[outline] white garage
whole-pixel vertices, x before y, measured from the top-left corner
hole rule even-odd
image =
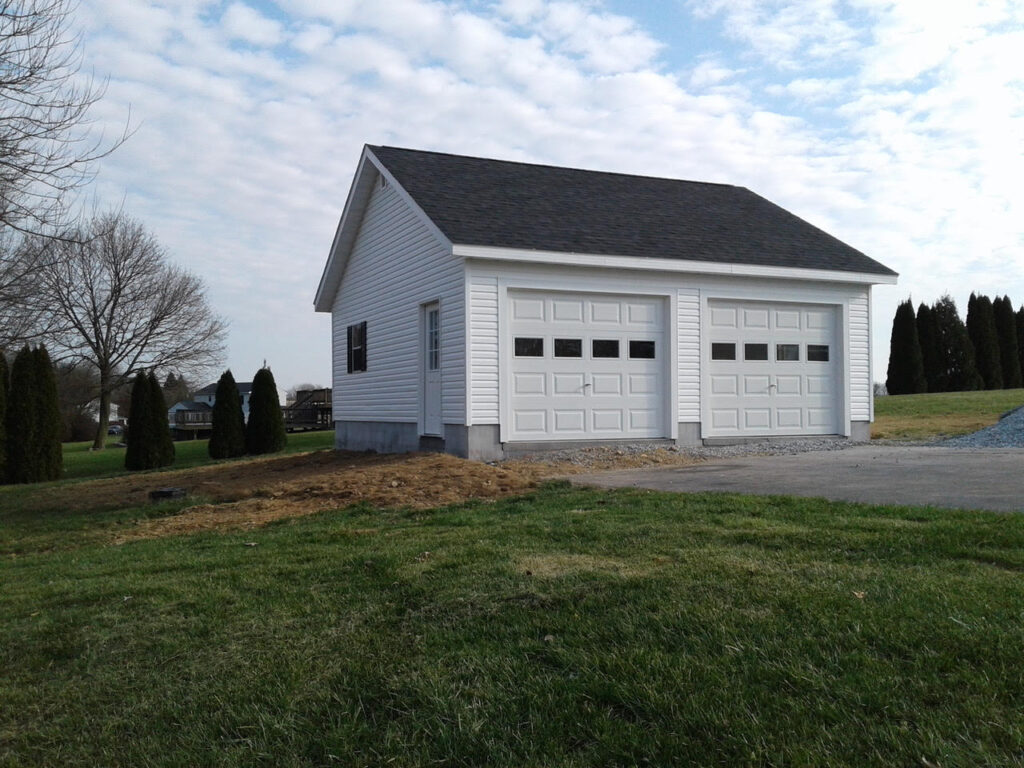
[[[706,337],[704,388],[707,414],[705,437],[789,436],[843,433],[840,418],[842,406],[838,364],[840,348],[837,343],[835,306],[710,300],[705,315]]]
[[[509,376],[509,440],[553,440],[659,438],[670,434],[665,384],[667,376],[664,323],[666,315],[663,299],[608,294],[598,295],[536,291],[512,291],[508,294]]]
[[[670,440],[678,445],[810,435],[867,439],[873,417],[871,346],[871,286],[896,283],[894,271],[743,187],[527,164],[371,145],[363,151],[317,293],[315,309],[332,314],[334,415],[338,448],[381,451],[442,450],[477,459],[500,459],[522,450],[591,442]]]

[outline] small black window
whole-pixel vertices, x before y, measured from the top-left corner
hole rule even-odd
[[[594,339],[592,342],[592,358],[619,358],[619,340],[615,339]]]
[[[554,338],[554,357],[582,358],[582,339],[572,339]]]
[[[367,354],[366,350],[367,332],[367,323],[364,321],[347,327],[347,373],[367,371]]]
[[[776,361],[799,361],[800,357],[799,352],[800,348],[798,344],[776,344]]]
[[[768,343],[748,343],[744,345],[744,359],[747,361],[768,361]]]
[[[629,340],[629,357],[632,359],[655,359],[655,341],[651,340]]]
[[[712,343],[711,348],[711,356],[712,360],[736,360],[736,345],[733,343]]]
[[[817,362],[829,362],[829,345],[823,345],[807,344],[807,360]]]
[[[516,337],[514,341],[514,352],[516,357],[544,357],[544,339],[535,337]]]

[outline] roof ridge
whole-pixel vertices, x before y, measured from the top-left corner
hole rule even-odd
[[[712,182],[651,175],[591,169],[515,160],[510,160],[430,150],[424,150],[386,145],[376,145],[366,144],[367,148],[371,150],[381,149],[398,151],[414,154],[424,154],[461,159],[475,160],[494,163],[584,173],[607,176],[617,176],[632,179],[643,179],[704,186],[715,186],[752,192],[747,187],[723,182]]]

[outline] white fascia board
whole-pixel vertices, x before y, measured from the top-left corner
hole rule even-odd
[[[314,302],[315,312],[330,312],[347,262],[350,250],[354,244],[358,229],[377,178],[382,175],[401,198],[445,247],[450,249],[452,244],[368,147],[364,145],[357,169],[331,248],[328,260],[321,278]]]
[[[364,145],[350,189],[335,234],[314,300],[314,309],[318,312],[330,312],[340,279],[347,261],[348,249],[339,249],[339,244],[345,239],[353,242],[356,233],[352,230],[358,226],[356,220],[360,219],[369,198],[369,192],[367,188],[372,180],[365,180],[368,148]]]
[[[455,244],[453,248],[453,255],[470,258],[593,267],[601,267],[639,270],[788,279],[861,284],[896,284],[898,276],[828,270],[721,263],[659,258],[560,252]]]

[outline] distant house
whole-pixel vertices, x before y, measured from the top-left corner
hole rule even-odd
[[[216,397],[217,383],[206,386],[194,393],[192,400],[177,402],[168,409],[169,424],[173,435],[176,439],[192,439],[209,436],[212,426],[212,412]],[[236,384],[242,399],[243,415],[247,422],[249,411],[249,404],[252,388],[252,382],[244,382]]]
[[[867,440],[873,415],[870,342],[872,285],[897,283],[896,272],[743,187],[528,164],[367,145],[363,151],[315,300],[316,311],[332,313],[334,415],[338,448],[390,451],[439,449],[480,460],[570,442],[654,439],[685,445],[770,437],[838,435]]]
[[[319,388],[321,389],[297,390],[294,402],[287,405],[282,409],[285,426],[288,431],[326,429],[333,428],[332,392],[330,388]]]

